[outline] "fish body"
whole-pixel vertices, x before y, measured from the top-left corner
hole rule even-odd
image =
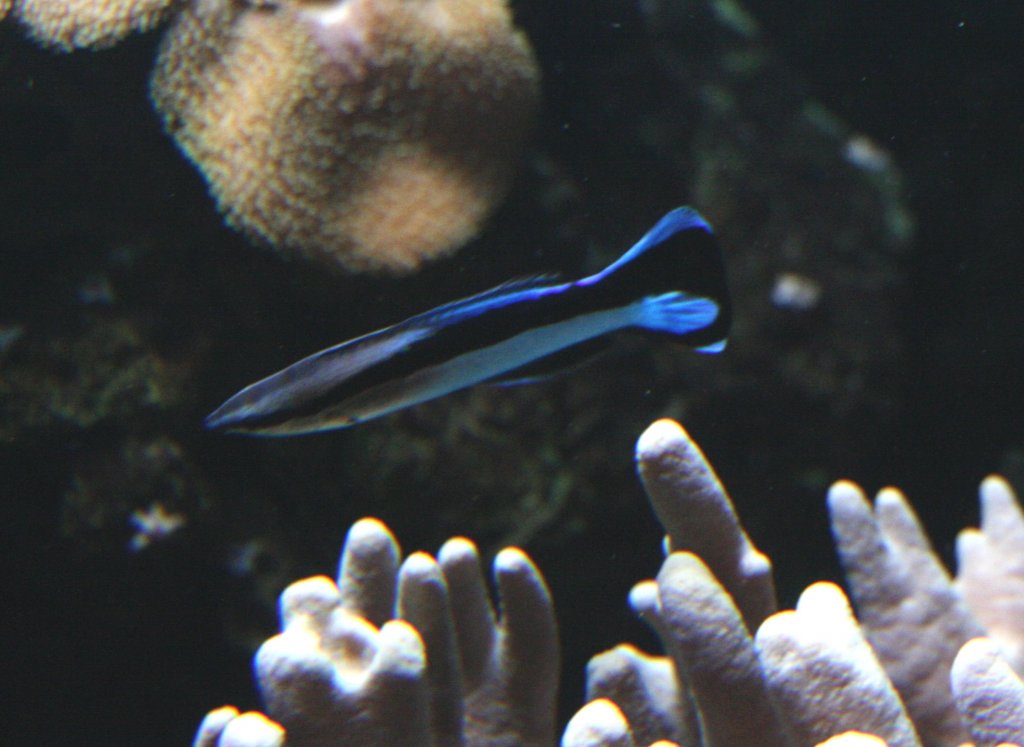
[[[619,330],[635,330],[673,339],[701,352],[718,352],[724,348],[731,318],[720,248],[709,224],[692,208],[679,208],[667,214],[623,256],[599,273],[568,283],[549,275],[510,282],[488,291],[432,309],[397,324],[315,353],[236,393],[205,419],[207,428],[267,435],[294,435],[346,427],[480,383],[514,377],[539,360]]]

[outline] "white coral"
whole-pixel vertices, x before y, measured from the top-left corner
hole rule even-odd
[[[399,547],[387,527],[375,519],[365,519],[352,526],[345,545],[337,583],[323,576],[295,582],[280,597],[282,632],[268,640],[256,655],[257,680],[269,715],[285,729],[289,747],[380,747],[548,745],[554,732],[554,703],[559,664],[556,628],[550,598],[542,577],[523,552],[510,547],[495,557],[494,572],[502,607],[500,616],[490,602],[476,547],[463,538],[448,541],[435,559],[424,553],[413,553],[401,565]],[[198,747],[240,745],[230,710],[219,709],[207,717],[194,744]],[[253,729],[251,747],[265,747],[273,737],[267,730]]]
[[[629,603],[659,631],[669,657],[653,657],[621,647],[594,658],[588,670],[588,697],[612,697],[645,739],[666,738],[703,746],[779,744],[808,745],[849,730],[868,731],[894,745],[958,745],[969,739],[987,747],[1003,742],[1020,742],[1024,721],[1015,708],[1023,688],[999,653],[1024,651],[1024,519],[1010,487],[999,478],[989,478],[982,486],[982,530],[965,530],[958,543],[962,573],[954,582],[936,557],[904,496],[894,489],[883,490],[872,508],[856,485],[838,482],[828,495],[833,529],[861,620],[858,624],[838,586],[812,585],[794,610],[765,617],[775,603],[769,563],[742,531],[729,498],[698,447],[677,423],[659,420],[637,442],[638,469],[666,532],[668,555],[657,578],[634,586]],[[721,723],[737,728],[746,720],[760,725],[749,735],[721,732]],[[986,632],[999,637],[1000,651],[989,644],[962,644]],[[748,639],[755,639],[758,661],[753,669],[749,664]],[[850,743],[869,743],[870,735],[849,736]],[[776,723],[764,725],[765,700]],[[729,608],[742,611],[743,627]],[[710,697],[709,693],[730,693],[736,697]]]
[[[1024,517],[1008,484],[991,477],[982,486],[982,529],[962,532],[958,546],[961,568],[955,582],[942,567],[902,493],[887,488],[872,507],[858,487],[845,481],[832,486],[828,501],[834,532],[860,620],[837,585],[816,583],[803,592],[795,610],[776,612],[771,565],[744,533],[734,508],[702,452],[677,423],[659,420],[640,438],[637,454],[640,475],[665,530],[667,556],[656,578],[635,585],[629,603],[659,634],[667,655],[654,657],[625,644],[593,657],[587,669],[587,705],[571,719],[562,739],[563,747],[703,746],[951,747],[970,739],[979,747],[1024,743],[1024,685],[1012,668],[1024,648]],[[523,551],[508,548],[497,555],[494,568],[502,610],[499,616],[490,602],[476,549],[467,539],[449,540],[435,558],[417,552],[401,563],[397,543],[380,521],[363,519],[349,531],[337,584],[324,576],[295,583],[281,596],[282,633],[269,640],[256,656],[260,687],[272,719],[227,708],[210,712],[196,736],[195,747],[339,747],[347,745],[553,746],[558,655],[553,608],[542,578]]]

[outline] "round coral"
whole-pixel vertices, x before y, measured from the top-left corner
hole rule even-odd
[[[152,95],[169,131],[205,175],[219,206],[231,224],[265,243],[334,266],[356,271],[409,272],[426,260],[449,253],[472,238],[509,187],[515,164],[538,107],[539,86],[537,65],[525,36],[515,28],[504,0],[343,0],[329,4],[290,0],[259,6],[246,6],[221,0],[199,0],[180,14],[163,42],[152,83]]]
[[[99,48],[109,46],[133,32],[149,31],[161,21],[174,0],[14,0],[14,15],[28,27],[33,37],[42,44],[57,47],[66,51],[76,48],[89,47]],[[0,0],[0,19],[4,16],[11,5],[11,0]]]

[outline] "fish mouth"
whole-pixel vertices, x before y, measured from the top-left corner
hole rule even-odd
[[[219,407],[204,418],[203,423],[205,429],[213,431],[224,431],[229,430],[233,420],[236,420],[230,412],[224,413],[224,406]]]
[[[258,423],[258,418],[254,418],[254,414],[251,410],[251,405],[249,405],[236,394],[229,398],[205,417],[203,423],[205,429],[213,431],[242,431],[247,430],[254,420]]]

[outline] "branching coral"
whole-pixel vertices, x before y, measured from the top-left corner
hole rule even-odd
[[[990,637],[997,642],[1001,651],[1016,671],[1024,671],[1024,552],[1024,516],[1012,490],[1004,479],[994,476],[983,481],[980,492],[981,529],[964,529],[957,538],[958,573],[955,583],[974,616],[984,627]]]
[[[960,646],[972,637],[983,634],[925,539],[921,528],[903,496],[894,489],[882,490],[873,510],[856,486],[842,481],[831,488],[828,501],[837,546],[861,620],[862,629],[897,687],[926,744],[956,744],[968,738],[950,701],[949,668]]]
[[[553,611],[545,584],[527,557],[517,549],[504,550],[493,561],[502,608],[500,618],[490,604],[475,547],[466,539],[449,540],[435,558],[416,552],[399,565],[399,548],[387,528],[375,520],[362,520],[349,531],[337,583],[321,576],[292,584],[281,597],[282,633],[267,641],[256,655],[256,672],[269,714],[287,730],[288,744],[312,747],[423,745],[546,745],[554,729],[554,702],[559,658]],[[201,728],[197,744],[223,744],[234,723],[223,709],[211,713]],[[278,738],[270,729],[253,726],[254,746]]]
[[[918,743],[915,731],[894,689],[863,636],[842,591],[832,584],[818,583],[803,591],[795,610],[778,613],[767,620],[756,632],[756,645],[767,685],[791,744],[812,744],[852,727],[882,736],[893,747],[912,747]]]
[[[229,0],[15,0],[13,12],[40,42],[65,49],[108,46],[132,32],[150,29],[176,6],[180,8],[162,42],[151,84],[152,98],[169,132],[206,178],[220,208],[232,225],[261,242],[326,264],[358,271],[409,272],[425,261],[454,251],[473,237],[507,191],[539,105],[539,70],[526,36],[514,26],[506,0],[257,0],[248,3]]]
[[[976,638],[964,645],[953,662],[951,674],[951,684],[957,708],[964,718],[970,734],[981,747],[999,743],[1024,744],[1024,685],[1007,663],[996,645],[988,638]]]
[[[842,590],[830,582],[811,585],[792,610],[776,612],[769,561],[749,541],[724,490],[696,444],[673,421],[658,421],[640,438],[637,451],[639,472],[667,533],[667,556],[656,578],[634,586],[629,602],[660,636],[667,656],[650,656],[624,644],[592,658],[587,671],[587,705],[570,720],[562,739],[563,747],[697,746],[950,747],[972,740],[979,747],[1024,743],[1024,686],[1001,650],[1020,652],[1021,635],[1012,622],[1023,552],[1013,539],[1024,536],[1024,519],[1006,482],[992,477],[982,485],[983,529],[964,531],[958,544],[963,568],[955,583],[941,567],[903,496],[889,488],[870,506],[856,485],[838,482],[828,495],[833,528],[861,619],[857,621]],[[553,614],[543,581],[521,550],[506,549],[494,561],[503,612],[499,621],[489,603],[475,550],[467,540],[450,540],[435,559],[418,552],[399,565],[397,545],[381,523],[364,519],[350,531],[337,584],[321,577],[293,584],[282,597],[283,632],[262,646],[256,670],[269,713],[287,732],[261,716],[223,708],[209,714],[196,739],[200,747],[357,744],[550,745],[554,740],[552,709],[557,661]],[[990,639],[976,618],[994,622]]]

